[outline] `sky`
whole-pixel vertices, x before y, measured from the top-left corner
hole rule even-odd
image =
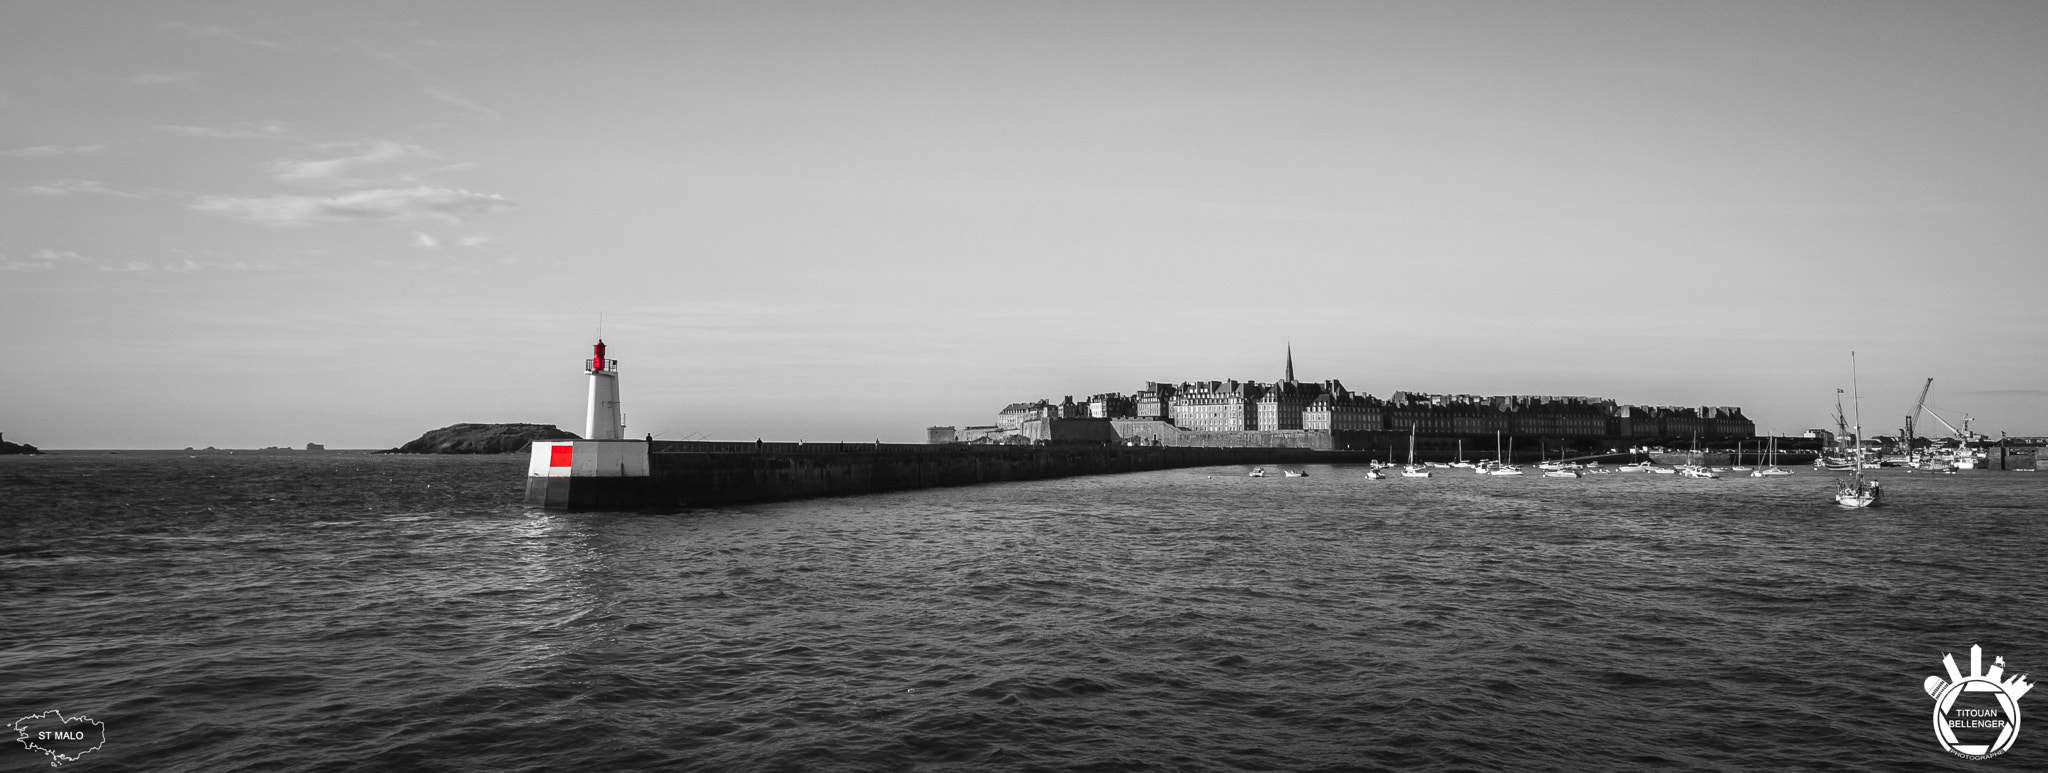
[[[1764,432],[1830,426],[1836,388],[1857,390],[1866,427],[1898,428],[1928,378],[1939,415],[1990,434],[2048,435],[2048,3],[1681,2],[869,2],[12,2],[0,21],[0,434],[45,448],[390,447],[454,422],[535,422],[583,431],[588,346],[601,334],[619,363],[628,433],[669,438],[922,441],[926,426],[987,424],[1009,402],[1139,390],[1149,381],[1278,380],[1290,344],[1302,380],[1338,379],[1354,391],[1599,396],[1637,405],[1740,405]]]

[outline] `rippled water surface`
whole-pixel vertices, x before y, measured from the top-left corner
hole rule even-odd
[[[1452,469],[1429,479],[1363,480],[1361,468],[1309,466],[1310,478],[1250,478],[1232,467],[933,490],[670,514],[550,513],[521,505],[524,457],[72,453],[0,460],[0,712],[87,714],[106,723],[107,745],[65,769],[161,771],[384,770],[1223,770],[1724,769],[1963,770],[2048,768],[2048,725],[2026,725],[2012,752],[1990,763],[1958,760],[1935,745],[1923,679],[1975,642],[2019,672],[2048,673],[2048,477],[2021,473],[1885,474],[1889,507],[1860,513],[1834,507],[1826,475],[1699,481],[1639,474],[1494,479]],[[40,769],[48,761],[15,745],[0,750],[4,770]]]

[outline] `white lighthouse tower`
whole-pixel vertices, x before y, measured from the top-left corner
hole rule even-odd
[[[590,387],[584,438],[591,440],[624,440],[624,426],[620,400],[617,370],[618,362],[605,358],[606,346],[601,339],[594,345],[593,356],[586,363],[586,372],[590,378]]]

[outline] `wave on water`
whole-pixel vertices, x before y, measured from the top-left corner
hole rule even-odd
[[[1621,474],[1566,480],[1459,475],[1367,481],[1357,467],[1311,466],[1309,478],[1252,478],[1226,467],[896,493],[666,514],[547,512],[522,505],[523,457],[68,455],[0,460],[0,582],[9,622],[0,652],[16,717],[54,708],[104,721],[108,743],[81,762],[99,770],[1193,770],[1966,769],[1934,742],[1923,677],[1941,672],[1940,655],[1980,644],[2020,670],[2048,668],[2048,576],[2033,571],[2048,509],[2031,477],[1992,473],[1887,480],[1888,507],[1855,513],[1828,504],[1826,475],[1704,481]],[[2048,739],[2025,733],[1998,765],[2048,768]]]

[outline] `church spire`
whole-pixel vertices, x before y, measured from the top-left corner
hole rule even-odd
[[[1296,381],[1291,349],[1291,342],[1288,342],[1287,351],[1285,375],[1285,381],[1290,383]]]

